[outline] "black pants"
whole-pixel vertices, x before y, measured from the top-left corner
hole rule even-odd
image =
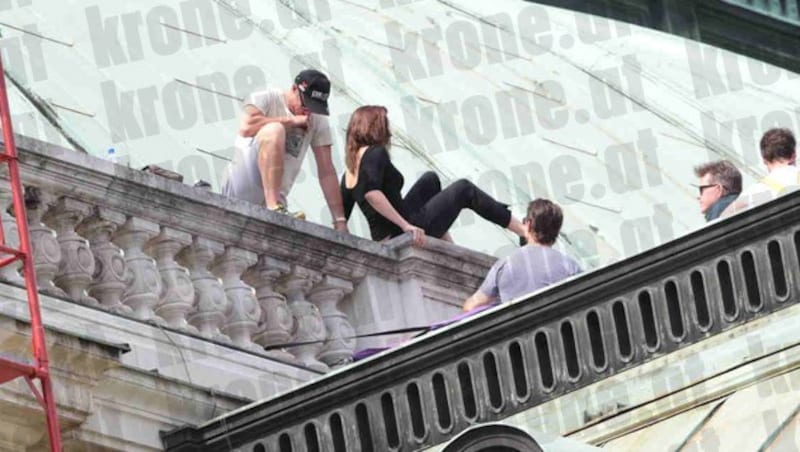
[[[414,225],[425,230],[426,234],[439,239],[447,232],[454,222],[462,209],[469,208],[485,219],[504,228],[510,223],[511,215],[508,205],[500,203],[466,179],[461,179],[456,181],[442,191],[439,178],[435,172],[425,172],[411,188],[404,199],[405,209],[409,216],[408,220]]]

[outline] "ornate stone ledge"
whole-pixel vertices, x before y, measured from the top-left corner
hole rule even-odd
[[[413,248],[406,236],[381,244],[267,211],[262,207],[236,200],[25,137],[17,137],[39,284],[45,293],[81,304],[156,324],[164,328],[325,371],[343,361],[355,348],[386,344],[391,338],[364,341],[339,341],[341,337],[439,321],[458,312],[461,302],[480,284],[494,258],[433,239],[425,249]],[[319,346],[295,347],[265,353],[261,347],[296,341],[327,340]],[[336,281],[343,289],[335,302],[320,295],[319,281]],[[16,284],[13,272],[0,276]],[[387,300],[395,300],[392,309],[387,311]],[[308,274],[307,284],[299,282]]]

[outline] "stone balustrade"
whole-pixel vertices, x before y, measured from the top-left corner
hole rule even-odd
[[[243,202],[27,138],[19,137],[20,158],[38,285],[43,293],[139,320],[155,323],[162,327],[322,371],[347,363],[356,346],[382,345],[392,338],[358,342],[352,338],[356,334],[429,323],[456,314],[463,299],[478,285],[494,259],[434,240],[426,249],[413,248],[405,236],[383,245],[311,223],[298,221]],[[7,266],[0,275],[5,282],[20,283],[16,269]],[[0,191],[0,202],[9,207],[9,193]],[[4,225],[11,229],[13,219],[3,216]],[[305,344],[283,348],[279,345],[294,342]]]

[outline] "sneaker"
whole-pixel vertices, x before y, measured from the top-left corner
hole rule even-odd
[[[290,211],[282,204],[278,204],[275,208],[267,208],[273,212],[278,213],[289,216],[296,219],[305,221],[306,217],[305,213],[301,211],[294,212]]]

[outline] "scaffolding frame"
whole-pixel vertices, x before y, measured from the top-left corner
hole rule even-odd
[[[6,245],[5,233],[0,222],[0,268],[18,261],[22,261],[22,274],[26,291],[30,317],[33,358],[32,363],[0,356],[0,384],[23,377],[37,400],[45,411],[50,448],[51,452],[62,452],[61,435],[55,399],[53,391],[44,330],[41,317],[35,271],[24,199],[24,194],[19,172],[17,150],[15,144],[3,63],[0,55],[0,122],[2,129],[4,148],[0,156],[0,165],[7,164],[20,247],[16,249]],[[35,380],[39,381],[39,387],[35,385]]]

